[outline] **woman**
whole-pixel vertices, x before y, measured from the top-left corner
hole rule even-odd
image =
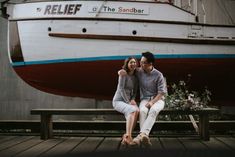
[[[124,114],[126,119],[126,132],[123,136],[122,141],[121,143],[124,145],[128,145],[132,144],[132,132],[136,124],[138,116],[139,110],[136,102],[135,99],[138,87],[138,82],[137,78],[135,74],[137,66],[137,60],[133,57],[128,57],[124,62],[123,69],[127,71],[127,75],[123,76],[119,76],[118,84],[117,89],[113,98],[113,106],[115,110]]]

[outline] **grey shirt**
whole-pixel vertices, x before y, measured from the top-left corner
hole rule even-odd
[[[158,94],[161,93],[166,94],[167,92],[166,84],[162,73],[161,72],[154,68],[153,69],[150,73],[145,72],[142,68],[141,68],[137,70],[137,75],[139,80],[140,92],[140,98],[141,100],[146,99],[150,99],[154,97]]]
[[[130,101],[130,100],[135,99],[137,91],[138,85],[138,81],[136,76],[134,75],[125,75],[123,76],[119,76],[118,84],[117,89],[113,98],[113,101],[123,101],[127,103],[131,102]]]

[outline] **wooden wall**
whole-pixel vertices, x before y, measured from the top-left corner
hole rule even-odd
[[[4,18],[0,18],[0,120],[13,120],[11,119],[19,120],[32,119],[36,119],[39,117],[30,115],[30,109],[35,108],[84,108],[107,107],[111,107],[110,102],[102,101],[97,102],[93,99],[76,98],[59,96],[54,95],[42,92],[30,86],[18,77],[10,65],[8,58],[7,51],[7,38],[6,40],[7,32],[7,22]]]

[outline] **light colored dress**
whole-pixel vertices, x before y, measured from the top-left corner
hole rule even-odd
[[[126,118],[127,118],[130,113],[137,111],[137,107],[133,105],[129,104],[131,100],[135,99],[137,91],[138,85],[138,81],[136,76],[134,75],[127,75],[123,76],[119,76],[118,84],[117,89],[113,98],[113,106],[115,110],[124,114]]]

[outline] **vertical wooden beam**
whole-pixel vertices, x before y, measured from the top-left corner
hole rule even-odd
[[[48,115],[47,117],[48,125],[48,138],[53,138],[53,126],[52,119],[52,115]]]
[[[52,116],[51,114],[43,113],[41,115],[40,133],[41,139],[45,140],[49,138],[53,138],[53,134],[52,129],[53,128],[52,123]]]
[[[207,113],[203,113],[199,115],[199,133],[202,140],[208,141],[210,140],[209,129],[209,117]]]

